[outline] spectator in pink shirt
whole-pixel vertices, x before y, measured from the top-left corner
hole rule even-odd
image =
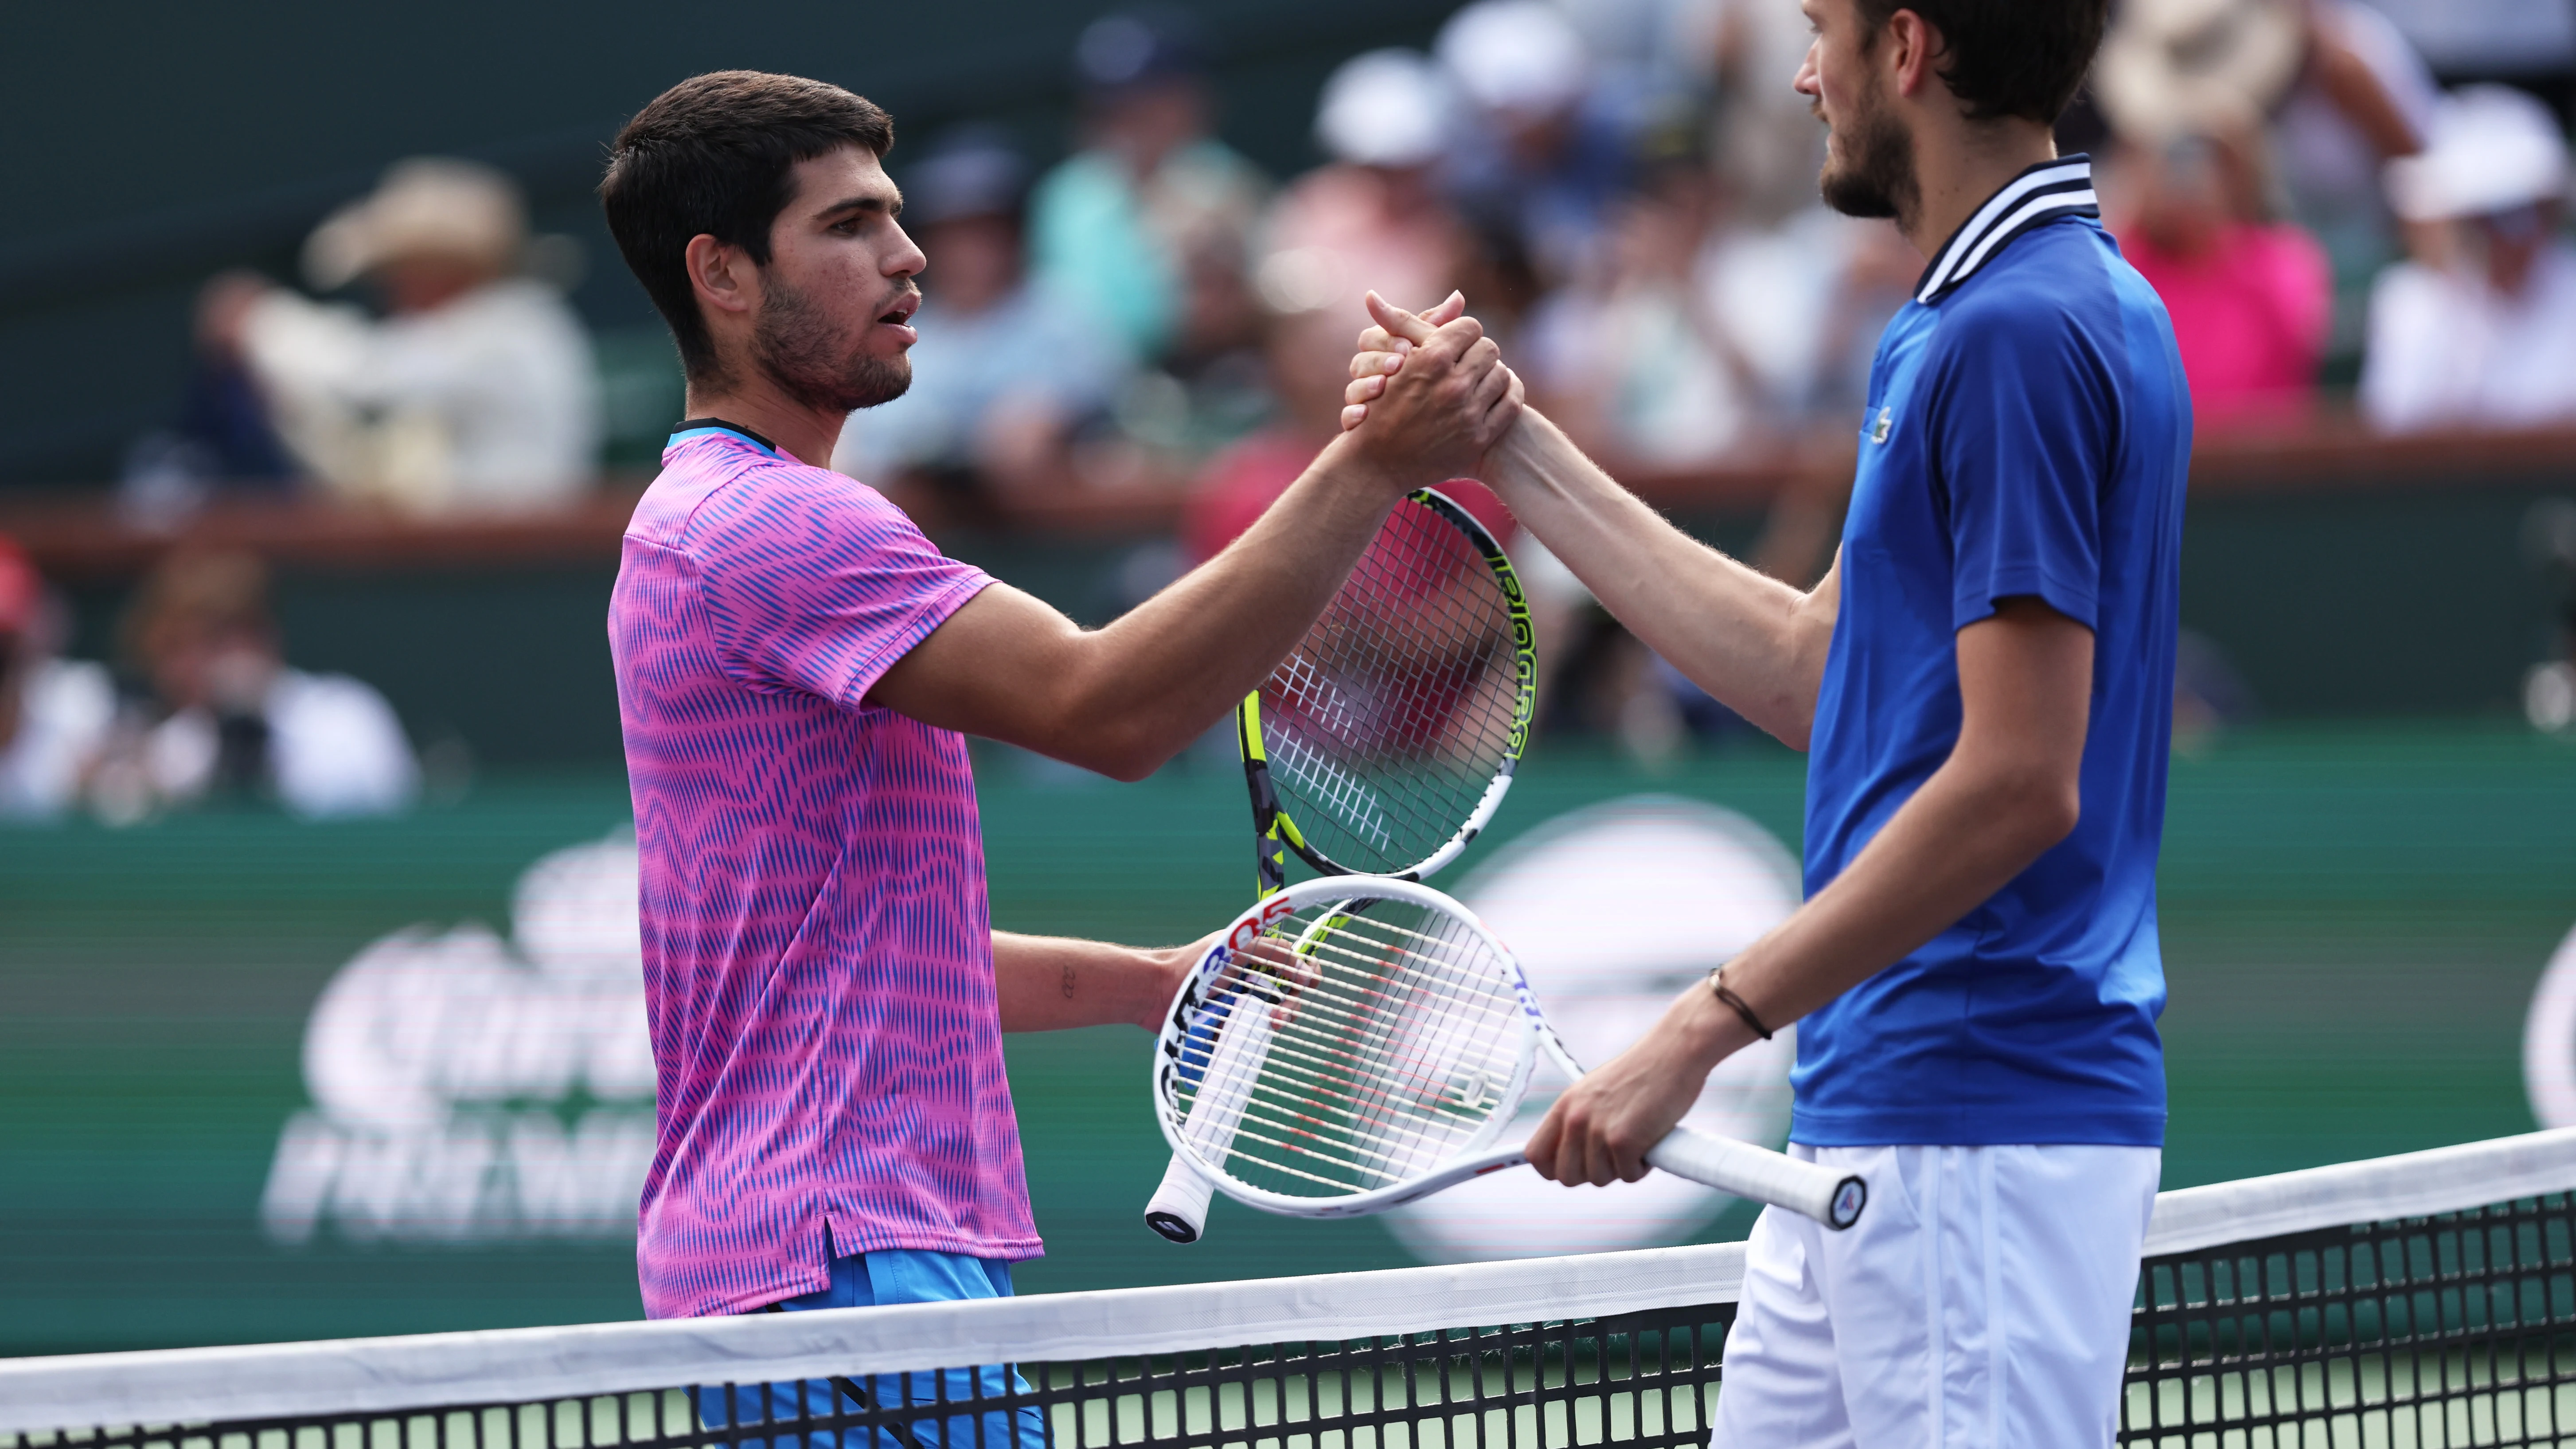
[[[2198,424],[2208,426],[2302,419],[2315,407],[2319,371],[2331,325],[2332,277],[2328,256],[2316,240],[2296,224],[2261,220],[2259,173],[2251,154],[2260,137],[2229,142],[2191,135],[2158,148],[2129,147],[2121,170],[2128,189],[2126,212],[2115,227],[2125,257],[2156,290],[2170,313]]]
[[[1391,418],[1335,439],[1235,545],[1106,629],[1085,631],[1039,601],[942,554],[881,494],[826,467],[847,414],[905,391],[924,256],[897,221],[902,199],[880,164],[894,137],[887,114],[861,97],[816,81],[736,70],[685,80],[641,110],[619,134],[600,193],[621,251],[675,334],[688,382],[688,411],[627,530],[608,620],[641,857],[641,930],[660,1135],[639,1208],[638,1276],[653,1318],[1004,1296],[1012,1262],[1039,1254],[999,1034],[1160,1018],[1192,954],[993,932],[966,733],[982,734],[1128,780],[1143,777],[1214,724],[1301,639],[1403,491],[1471,469],[1518,411],[1519,386],[1454,296]],[[698,1407],[711,1425],[970,1392],[962,1369],[944,1385],[922,1375],[708,1390]],[[1047,1427],[1033,1408],[1008,1427],[967,1415],[912,1430],[922,1440],[1043,1445]],[[1007,1392],[1006,1369],[974,1369],[983,1393]]]

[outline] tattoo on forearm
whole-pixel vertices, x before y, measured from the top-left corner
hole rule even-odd
[[[1064,998],[1071,1000],[1076,994],[1076,967],[1069,962],[1062,967],[1061,980],[1061,991]]]

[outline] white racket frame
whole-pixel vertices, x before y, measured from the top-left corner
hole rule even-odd
[[[1312,1219],[1338,1219],[1373,1215],[1528,1160],[1523,1148],[1490,1146],[1515,1118],[1542,1053],[1572,1080],[1585,1074],[1548,1022],[1515,957],[1470,909],[1430,886],[1402,878],[1344,875],[1293,883],[1242,912],[1200,959],[1159,1029],[1149,1083],[1156,1119],[1175,1157],[1146,1215],[1157,1232],[1179,1243],[1196,1240],[1213,1190],[1268,1213]],[[1181,1052],[1203,1005],[1203,992],[1235,955],[1302,908],[1358,897],[1401,901],[1447,914],[1469,927],[1507,970],[1521,1011],[1513,1075],[1484,1124],[1442,1166],[1415,1178],[1345,1195],[1315,1197],[1278,1193],[1243,1182],[1226,1171],[1221,1143],[1214,1162],[1177,1112],[1169,1080],[1180,1068]],[[1724,1191],[1799,1212],[1836,1229],[1849,1228],[1865,1208],[1868,1194],[1864,1179],[1748,1143],[1678,1127],[1646,1154],[1649,1165]],[[1239,994],[1233,1010],[1272,1008],[1256,995]]]

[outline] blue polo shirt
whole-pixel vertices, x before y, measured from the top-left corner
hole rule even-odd
[[[2073,833],[1957,924],[1799,1023],[1792,1140],[1813,1145],[2072,1143],[2153,1146],[2163,1142],[2166,1102],[2157,1019],[2164,1000],[2154,886],[2167,780],[2182,513],[2192,423],[2184,377],[2165,308],[2099,225],[2087,161],[2079,155],[2030,169],[1997,193],[1934,257],[1913,300],[1890,322],[1876,354],[1840,563],[1840,603],[1812,729],[1805,845],[1808,894],[1832,881],[1952,752],[1962,719],[1954,636],[2011,598],[2035,598],[2094,631],[2094,677],[2081,777],[2081,818]]]

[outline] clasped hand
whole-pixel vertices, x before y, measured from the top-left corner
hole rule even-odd
[[[1352,445],[1413,485],[1449,477],[1473,475],[1485,454],[1517,421],[1526,395],[1519,377],[1500,361],[1500,350],[1474,318],[1464,315],[1464,298],[1456,292],[1422,315],[1395,307],[1371,291],[1365,300],[1375,323],[1362,333],[1342,423]]]

